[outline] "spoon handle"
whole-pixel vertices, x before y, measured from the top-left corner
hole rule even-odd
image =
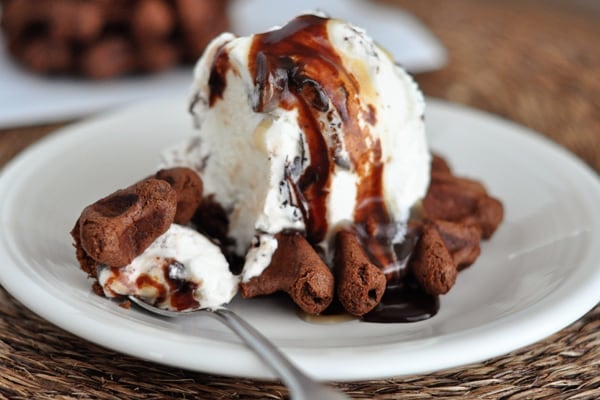
[[[306,375],[295,366],[267,339],[258,331],[239,316],[232,311],[227,309],[216,309],[210,313],[224,323],[244,341],[249,347],[253,349],[260,358],[279,376],[290,392],[290,397],[295,400],[311,400],[315,399],[330,400],[337,400],[350,399],[346,395],[329,387],[317,382]]]

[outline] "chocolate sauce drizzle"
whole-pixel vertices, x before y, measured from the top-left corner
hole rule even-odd
[[[186,279],[182,275],[185,267],[181,263],[174,259],[163,259],[161,267],[165,284],[153,277],[147,274],[141,274],[136,280],[136,285],[140,291],[147,287],[152,287],[157,293],[155,304],[159,305],[169,301],[168,305],[172,309],[180,311],[192,309],[197,309],[200,305],[194,296],[194,291],[198,288],[197,284]]]
[[[278,108],[297,110],[299,127],[303,131],[309,163],[301,172],[295,160],[291,161],[284,180],[290,187],[296,205],[301,211],[305,223],[307,240],[315,246],[324,240],[327,232],[327,199],[335,166],[355,171],[358,176],[354,226],[370,259],[386,273],[390,295],[404,285],[406,259],[399,259],[393,240],[398,232],[398,227],[389,212],[383,198],[383,177],[384,167],[381,144],[378,138],[371,135],[370,128],[377,120],[376,107],[362,102],[360,82],[345,66],[330,42],[327,30],[328,19],[313,15],[301,15],[281,28],[254,36],[248,58],[251,75],[254,80],[254,111],[267,113]],[[210,105],[222,96],[226,83],[226,73],[230,65],[224,51],[219,51],[213,63],[209,79]],[[323,120],[331,121],[334,112],[341,120],[340,130],[344,138],[323,127]],[[348,153],[348,160],[339,157],[342,149]],[[432,315],[431,307],[423,314]],[[361,128],[360,120],[366,122]]]
[[[329,41],[327,29],[328,19],[313,15],[301,15],[282,28],[254,36],[249,56],[249,63],[254,82],[258,100],[253,106],[256,112],[268,112],[278,107],[298,110],[298,121],[304,135],[308,150],[310,163],[296,181],[288,179],[304,217],[307,238],[313,245],[323,241],[327,232],[327,200],[333,172],[336,164],[342,168],[352,168],[359,176],[354,221],[367,252],[374,262],[384,269],[397,263],[391,242],[396,232],[396,227],[383,200],[383,167],[381,142],[370,134],[369,127],[377,118],[375,107],[357,100],[362,98],[360,84],[352,73],[346,69],[340,57]],[[343,143],[336,134],[322,127],[322,119],[331,120],[333,110],[341,120],[340,130],[344,132]],[[339,158],[341,146],[349,153],[349,165]],[[367,121],[361,128],[360,121]],[[366,140],[370,135],[374,140]]]
[[[208,84],[210,88],[209,99],[209,106],[213,106],[217,99],[222,99],[224,91],[226,87],[226,73],[230,66],[228,51],[225,51],[222,45],[217,51],[211,67]]]
[[[383,296],[380,302],[372,311],[361,317],[362,321],[382,323],[409,322],[416,322],[430,318],[439,312],[439,297],[426,293],[411,275],[407,267],[421,234],[420,224],[409,225],[408,229],[403,242],[393,247],[398,260],[399,269],[402,273],[398,279],[389,280]]]
[[[432,317],[439,311],[439,297],[426,294],[418,283],[411,278],[407,278],[399,282],[388,285],[380,302],[373,310],[361,317],[361,320],[368,322],[386,323],[407,322],[418,322]]]

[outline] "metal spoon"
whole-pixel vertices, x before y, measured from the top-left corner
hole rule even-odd
[[[275,374],[279,376],[290,392],[290,398],[296,400],[339,400],[350,399],[349,397],[331,387],[323,385],[309,377],[292,364],[268,339],[238,315],[226,308],[210,309],[199,309],[192,312],[178,312],[161,309],[147,303],[135,296],[129,296],[130,300],[142,308],[154,314],[166,317],[179,317],[183,315],[190,315],[199,312],[212,316],[225,324],[245,342],[247,346],[255,352],[272,370]]]

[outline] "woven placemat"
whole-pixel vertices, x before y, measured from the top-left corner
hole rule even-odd
[[[426,94],[465,104],[501,115],[538,131],[572,151],[598,172],[600,168],[600,53],[596,49],[600,32],[600,13],[593,0],[569,2],[535,0],[486,2],[475,0],[431,0],[424,2],[409,0],[386,0],[401,5],[425,22],[442,41],[449,51],[449,63],[443,70],[421,75],[416,77]],[[99,347],[62,330],[35,315],[0,288],[0,399],[286,399],[287,391],[278,383],[207,375],[163,366],[124,355]],[[506,355],[483,362],[429,374],[390,379],[336,384],[341,389],[356,399],[429,399],[433,398],[524,399],[600,399],[600,305],[573,324],[547,339]],[[24,148],[60,125],[0,131],[0,167]]]
[[[72,335],[38,317],[0,289],[0,398],[5,399],[196,399],[286,399],[287,392],[281,384],[202,374],[158,365],[107,350]],[[583,318],[548,339],[507,355],[484,362],[430,374],[393,379],[336,384],[340,389],[357,399],[426,399],[437,398],[522,399],[600,399],[600,306]]]

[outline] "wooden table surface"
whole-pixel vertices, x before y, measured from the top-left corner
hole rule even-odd
[[[411,12],[425,23],[448,49],[449,61],[443,69],[415,76],[425,94],[463,104],[499,115],[535,130],[572,152],[598,173],[600,168],[600,3],[593,1],[525,0],[521,1],[435,0],[426,1],[386,0]],[[0,288],[0,399],[96,398],[101,399],[267,398],[272,399],[286,398],[285,388],[278,383],[229,378],[190,372],[138,360],[97,346],[72,335],[36,316]],[[515,399],[600,399],[600,307],[596,307],[578,321],[547,339],[501,357],[459,368],[403,378],[336,384],[339,388],[357,398],[403,399],[456,398]],[[0,130],[0,167],[30,144],[67,123]]]

